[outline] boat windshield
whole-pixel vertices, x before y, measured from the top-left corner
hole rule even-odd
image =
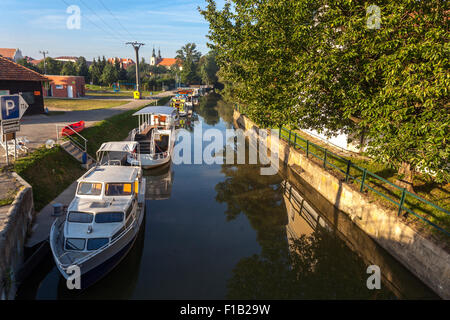
[[[108,196],[128,196],[132,194],[132,183],[108,183],[107,185],[106,183],[106,188],[105,195]]]
[[[82,223],[92,223],[93,219],[93,214],[84,212],[79,212],[71,211],[73,212],[69,212],[68,219],[69,222]]]
[[[94,195],[96,196],[101,195],[102,188],[102,184],[100,183],[95,183],[83,182],[79,183],[77,195]]]
[[[95,222],[98,223],[114,223],[123,222],[124,217],[124,213],[122,212],[100,212],[102,213],[97,213],[95,216]]]
[[[108,238],[92,238],[94,239],[89,239],[87,245],[87,250],[91,251],[93,250],[97,250],[108,244],[109,240]]]

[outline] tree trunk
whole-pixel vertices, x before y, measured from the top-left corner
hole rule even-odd
[[[414,192],[413,187],[414,174],[414,170],[409,163],[403,162],[402,162],[401,166],[398,171],[399,176],[398,183],[401,187],[406,188],[406,190],[410,192]]]

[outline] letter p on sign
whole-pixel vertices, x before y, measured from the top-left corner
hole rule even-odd
[[[1,119],[4,120],[17,119],[20,117],[19,104],[19,97],[17,96],[4,96],[2,97],[1,98],[0,104],[1,110]]]

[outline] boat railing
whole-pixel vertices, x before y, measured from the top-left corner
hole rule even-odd
[[[131,219],[132,219],[132,221],[129,226],[129,227],[124,230],[117,236],[112,240],[103,246],[85,255],[81,258],[76,260],[77,261],[72,261],[72,263],[79,264],[81,264],[90,259],[104,250],[113,245],[118,241],[134,227],[136,221],[136,217],[134,214]],[[60,262],[60,267],[65,268],[69,266],[70,265],[65,265]],[[61,257],[68,253],[71,253],[69,252],[64,253],[66,254],[61,255]],[[58,260],[60,261],[60,257]]]

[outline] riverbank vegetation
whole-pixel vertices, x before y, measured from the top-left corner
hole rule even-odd
[[[19,174],[24,179],[33,187],[33,193],[35,208],[38,212],[42,209],[82,175],[85,170],[81,167],[79,162],[72,157],[59,146],[49,149],[44,146],[31,153],[26,157],[20,158],[15,162],[13,170]]]
[[[317,1],[305,0],[229,1],[220,11],[213,0],[208,0],[208,6],[201,12],[210,24],[209,47],[215,51],[221,77],[230,84],[234,99],[245,107],[246,114],[261,125],[269,127],[284,125],[317,130],[331,135],[340,132],[364,137],[367,155],[397,170],[401,181],[411,191],[416,171],[437,182],[448,182],[450,177],[447,163],[450,153],[448,142],[450,123],[448,98],[449,72],[448,58],[450,47],[446,38],[446,23],[448,16],[443,0],[384,2],[378,6],[370,6],[364,1]]]

